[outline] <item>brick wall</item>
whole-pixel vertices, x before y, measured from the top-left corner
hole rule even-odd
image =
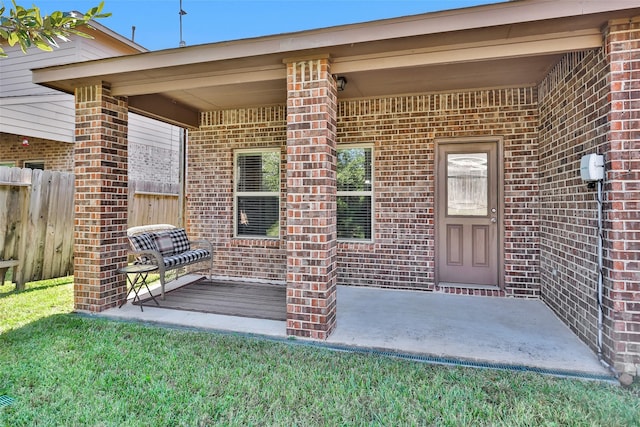
[[[433,220],[434,138],[498,135],[504,136],[505,182],[505,294],[529,297],[539,296],[538,262],[538,213],[537,133],[538,129],[537,94],[534,87],[477,91],[452,94],[432,94],[338,102],[337,140],[339,144],[358,143],[373,143],[375,160],[375,243],[338,243],[338,284],[403,288],[432,289],[434,277]],[[210,112],[202,115],[203,127],[190,133],[189,149],[188,206],[190,231],[216,244],[215,271],[221,275],[278,280],[285,280],[286,260],[284,222],[281,227],[281,241],[233,239],[233,149],[280,146],[283,150],[283,174],[285,169],[286,119],[284,106]],[[283,187],[282,210],[285,203]]]
[[[90,86],[76,89],[75,174],[76,178],[74,242],[74,288],[75,308],[79,310],[100,311],[114,306],[126,296],[125,277],[115,271],[126,264],[128,245],[126,239],[127,217],[127,102],[111,96],[109,86]]]
[[[346,101],[339,104],[338,127],[338,142],[342,144],[355,143],[374,143],[375,169],[375,216],[376,226],[374,243],[339,243],[339,283],[387,287],[433,289],[434,274],[434,139],[439,138],[454,138],[499,135],[504,137],[505,217],[505,294],[532,297],[538,296],[538,259],[537,102],[535,88],[514,88],[446,94],[432,94],[376,99]],[[452,288],[450,292],[499,295],[504,293]]]
[[[607,115],[608,105],[607,64],[602,50],[566,54],[542,83],[539,90],[540,106],[540,158],[541,270],[542,298],[567,325],[584,341],[595,349],[597,332],[597,303],[596,299],[597,277],[597,195],[595,189],[590,189],[580,180],[580,159],[585,154],[606,152]]]
[[[337,236],[336,167],[336,107],[337,95],[336,84],[330,70],[329,58],[321,58],[287,63],[287,209],[287,334],[325,340],[336,326],[336,240]]]
[[[269,107],[202,113],[200,129],[189,132],[188,148],[187,205],[187,225],[189,232],[214,243],[214,271],[216,275],[278,281],[284,281],[286,274],[286,200],[285,196],[286,180],[285,170],[286,160],[286,106]],[[281,240],[271,240],[233,239],[233,174],[234,150],[260,147],[282,147],[281,200],[281,223],[280,228]]]
[[[608,294],[607,307],[612,323],[612,330],[606,329],[607,344],[614,348],[605,350],[615,352],[613,363],[618,371],[640,376],[640,223],[639,219],[640,201],[640,16],[633,19],[610,23],[606,38],[606,52],[610,66],[610,93],[611,107],[608,119],[610,124],[608,137],[609,151],[605,163],[606,177],[605,232],[606,240],[605,263]]]
[[[45,169],[66,172],[73,172],[73,153],[74,145],[67,143],[39,138],[28,138],[29,142],[29,146],[22,146],[22,136],[4,133],[0,133],[0,162],[7,161],[15,162],[16,167],[23,167],[25,161],[45,161]]]
[[[142,144],[129,144],[128,148],[129,158],[129,180],[150,181],[161,183],[179,183],[179,154],[178,150],[174,150]]]

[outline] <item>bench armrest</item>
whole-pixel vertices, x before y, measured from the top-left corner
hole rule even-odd
[[[129,251],[129,254],[133,256],[137,259],[142,257],[146,257],[150,259],[150,263],[154,264],[160,269],[164,270],[164,263],[162,254],[158,251],[148,250],[143,251]]]
[[[190,240],[189,242],[190,246],[204,246],[204,250],[205,249],[209,250],[210,253],[213,257],[213,246],[211,242],[207,240]]]

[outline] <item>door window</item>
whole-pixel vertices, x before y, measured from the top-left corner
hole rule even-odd
[[[488,216],[488,204],[487,153],[468,153],[460,154],[448,153],[446,162],[447,174],[447,216]]]

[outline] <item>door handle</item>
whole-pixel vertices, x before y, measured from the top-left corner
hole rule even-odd
[[[497,221],[498,220],[494,217],[493,217],[490,219],[491,223],[496,223]]]

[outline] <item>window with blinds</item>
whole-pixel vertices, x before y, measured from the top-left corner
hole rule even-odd
[[[373,179],[372,158],[373,150],[371,146],[357,145],[337,149],[337,238],[343,240],[372,240],[373,209]]]
[[[265,149],[257,150],[236,151],[235,156],[235,233],[237,237],[258,237],[279,238],[280,224],[280,149]]]

